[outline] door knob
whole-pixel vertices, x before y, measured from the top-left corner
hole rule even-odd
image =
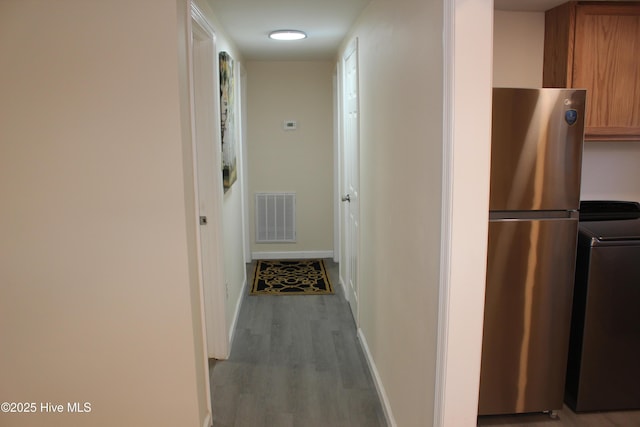
[[[344,196],[340,199],[344,202],[347,201],[345,202],[350,202],[350,195],[348,194]]]

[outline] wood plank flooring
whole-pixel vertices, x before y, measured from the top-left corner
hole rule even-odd
[[[354,321],[338,280],[337,265],[330,260],[324,260],[335,291],[335,295],[291,296],[245,296],[238,321],[230,358],[225,361],[211,361],[213,427],[381,427],[386,425],[383,411],[356,333]],[[253,278],[255,262],[248,266],[249,284]]]
[[[211,361],[213,427],[386,427],[384,414],[357,337],[354,322],[338,281],[337,265],[329,260],[325,261],[336,295],[295,296],[245,296],[239,317],[230,359],[225,361]],[[578,414],[565,407],[556,420],[540,414],[482,417],[478,419],[478,426],[531,427],[640,427],[640,411],[626,411]],[[248,265],[247,275],[251,284],[255,265]]]

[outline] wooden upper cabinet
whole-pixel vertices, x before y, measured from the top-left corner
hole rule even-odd
[[[572,1],[545,12],[545,27],[543,87],[587,88],[587,105],[585,140],[640,140],[640,1],[626,2],[590,2]]]

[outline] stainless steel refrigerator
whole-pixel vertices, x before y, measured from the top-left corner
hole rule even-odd
[[[585,91],[570,89],[520,89],[494,88],[493,99],[489,230],[486,293],[479,401],[479,415],[554,411],[562,408],[571,316],[577,234],[584,124]]]

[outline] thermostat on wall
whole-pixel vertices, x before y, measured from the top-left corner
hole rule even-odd
[[[293,120],[285,120],[283,123],[283,129],[286,130],[296,130],[297,128],[297,121]]]

